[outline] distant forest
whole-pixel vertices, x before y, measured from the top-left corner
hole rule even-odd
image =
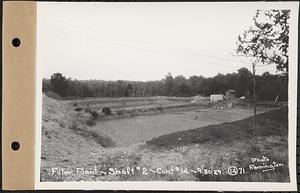
[[[220,93],[224,94],[227,90],[232,89],[236,91],[237,98],[238,97],[244,96],[249,99],[252,99],[253,87],[253,74],[246,68],[242,68],[237,71],[237,73],[219,74],[213,77],[206,78],[202,76],[191,76],[188,79],[181,75],[173,77],[169,72],[162,80],[154,81],[131,81],[119,80],[115,81],[95,80],[78,80],[70,78],[67,78],[60,73],[53,74],[50,79],[43,79],[43,92],[54,92],[65,99],[69,99],[83,97],[135,97],[158,96],[167,96],[188,97],[198,95],[207,96]],[[264,74],[256,76],[256,91],[257,99],[262,100],[275,100],[276,97],[279,96],[278,100],[283,101],[287,101],[288,97],[288,85],[287,76],[273,75],[266,71]]]

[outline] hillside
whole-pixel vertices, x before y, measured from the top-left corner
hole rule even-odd
[[[64,165],[64,167],[78,166],[92,163],[97,161],[93,155],[102,153],[104,149],[101,144],[97,142],[97,138],[92,133],[84,132],[85,127],[79,120],[71,107],[62,101],[55,100],[44,95],[43,98],[42,133],[41,172],[42,172],[41,179],[42,181],[49,180],[49,173],[52,167],[59,167],[52,163],[60,163]]]

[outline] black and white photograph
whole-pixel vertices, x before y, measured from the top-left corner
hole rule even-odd
[[[295,155],[296,140],[297,56],[298,2],[245,3],[156,2],[113,3],[105,2],[67,3],[39,2],[37,20],[37,140],[37,155],[36,162],[38,187],[50,188],[50,184],[59,187],[69,186],[75,188],[82,184],[87,189],[95,184],[96,188],[106,188],[115,182],[120,184],[116,188],[136,189],[133,181],[142,189],[163,189],[188,189],[199,190],[205,187],[209,190],[254,190],[255,185],[263,190],[281,188],[292,189],[296,187]],[[239,183],[243,183],[243,187],[235,189]],[[180,183],[191,184],[180,187]]]

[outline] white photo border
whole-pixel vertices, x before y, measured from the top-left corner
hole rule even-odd
[[[65,4],[90,4],[111,3],[109,2],[37,2],[37,27],[36,74],[36,114],[35,153],[35,189],[68,189],[91,190],[175,190],[187,190],[223,191],[297,191],[296,160],[297,121],[297,87],[298,57],[298,22],[299,2],[211,2],[213,3],[203,2],[148,2],[146,3],[183,4],[188,4],[192,6],[195,4],[201,4],[201,6],[205,6],[208,4],[225,5],[223,4],[230,5],[247,4],[247,6],[257,9],[291,9],[290,18],[289,51],[289,59],[288,110],[289,123],[288,136],[289,166],[290,182],[286,183],[262,182],[192,182],[174,181],[170,182],[154,181],[113,181],[109,182],[105,181],[87,182],[40,182],[41,147],[41,135],[42,113],[42,67],[39,63],[39,33],[38,29],[39,21],[39,7],[54,3]],[[129,4],[142,3],[144,2],[112,2],[115,4]]]

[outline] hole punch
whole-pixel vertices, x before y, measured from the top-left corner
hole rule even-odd
[[[19,47],[21,44],[21,40],[18,38],[14,38],[12,41],[12,45],[15,47]]]
[[[20,143],[15,141],[11,143],[11,146],[12,150],[16,151],[20,149]]]

